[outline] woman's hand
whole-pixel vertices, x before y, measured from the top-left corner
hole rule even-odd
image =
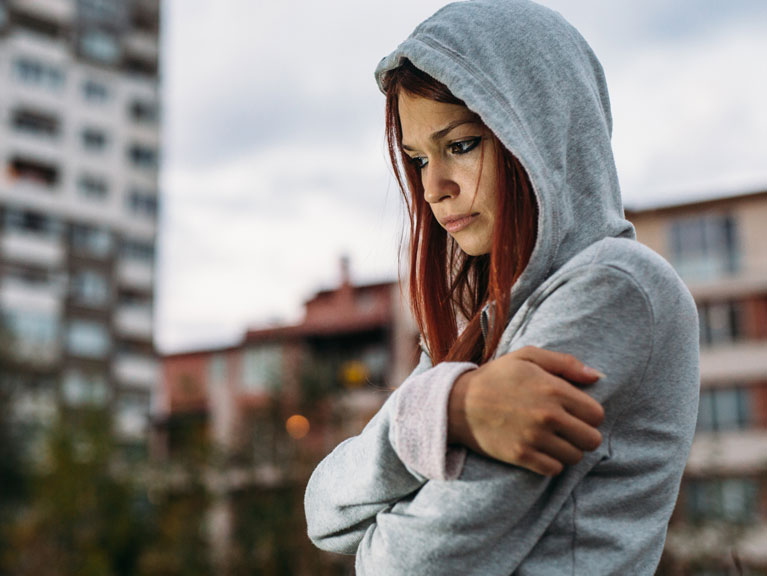
[[[597,428],[604,418],[604,410],[598,402],[572,384],[592,384],[604,375],[585,365],[571,355],[529,346],[498,358],[462,375],[454,384],[449,400],[448,413],[448,442],[461,444],[488,457],[526,468],[541,475],[555,475],[561,472],[565,464],[575,464],[582,458],[584,450],[595,450],[603,440]]]

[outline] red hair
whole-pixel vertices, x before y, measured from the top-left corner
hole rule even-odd
[[[466,106],[464,102],[454,96],[447,87],[406,61],[386,75],[386,134],[389,153],[396,177],[408,210],[410,234],[409,261],[409,290],[412,308],[427,350],[434,364],[444,361],[470,361],[481,363],[488,361],[494,353],[506,324],[509,312],[511,289],[529,261],[535,242],[537,230],[537,206],[530,181],[520,162],[493,135],[493,149],[497,157],[499,193],[497,197],[496,217],[491,252],[485,255],[470,256],[462,251],[435,219],[425,198],[419,171],[404,153],[401,146],[402,132],[399,116],[398,97],[402,91],[439,102]],[[486,338],[482,333],[480,318],[482,308],[489,302],[494,302],[494,318]],[[459,335],[457,316],[459,312],[469,323]]]

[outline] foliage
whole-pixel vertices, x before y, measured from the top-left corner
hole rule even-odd
[[[33,477],[30,488],[30,500],[17,518],[12,535],[13,553],[6,557],[6,567],[13,575],[58,576],[78,575],[85,576],[124,576],[136,574],[136,559],[147,539],[150,516],[140,491],[131,478],[122,478],[112,473],[110,465],[114,448],[110,430],[109,414],[102,409],[79,413],[77,418],[65,418],[54,426],[49,438],[46,462]]]
[[[13,390],[13,360],[5,352],[12,348],[10,339],[0,324],[0,488],[0,547],[0,573],[2,573],[2,561],[10,552],[10,529],[14,518],[25,496],[26,475],[18,430],[14,427],[12,410]]]

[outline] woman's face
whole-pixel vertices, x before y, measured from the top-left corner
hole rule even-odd
[[[398,99],[400,121],[402,129],[402,147],[420,173],[425,198],[438,222],[453,238],[464,252],[473,256],[487,254],[491,251],[497,204],[497,166],[494,139],[490,130],[480,121],[479,117],[464,106],[439,102],[401,92]]]

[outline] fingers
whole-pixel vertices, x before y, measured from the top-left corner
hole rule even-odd
[[[562,420],[557,432],[561,437],[575,448],[585,451],[589,451],[597,449],[602,441],[602,435],[597,429],[585,423],[576,417],[569,414],[561,416]]]
[[[563,470],[565,465],[574,465],[581,461],[585,451],[595,450],[601,443],[601,434],[595,429],[585,424],[569,414],[564,414],[563,423],[558,431],[551,430],[547,433],[540,435],[536,442],[519,451],[511,461],[540,474],[549,476],[558,474]]]
[[[592,383],[605,376],[601,372],[585,365],[573,355],[544,349],[532,346],[527,346],[515,352],[517,357],[534,363],[548,372],[562,377],[570,381],[587,384]]]
[[[553,476],[559,474],[564,469],[564,465],[558,460],[539,451],[531,450],[520,456],[514,463],[530,470],[536,473],[546,476]]]
[[[566,382],[560,379],[559,382],[560,388],[559,392],[561,395],[563,408],[578,419],[594,427],[601,425],[604,419],[604,409],[601,404],[588,394]]]
[[[562,423],[558,431],[551,431],[541,437],[534,447],[529,448],[527,454],[522,454],[520,459],[525,467],[544,475],[555,475],[560,473],[565,465],[574,465],[581,461],[585,451],[595,450],[601,444],[602,438],[598,430],[589,426],[571,415],[565,414],[562,418]]]
[[[576,465],[583,457],[583,450],[581,450],[566,440],[556,435],[552,434],[546,438],[545,442],[539,447],[540,451],[553,458],[564,465]]]

